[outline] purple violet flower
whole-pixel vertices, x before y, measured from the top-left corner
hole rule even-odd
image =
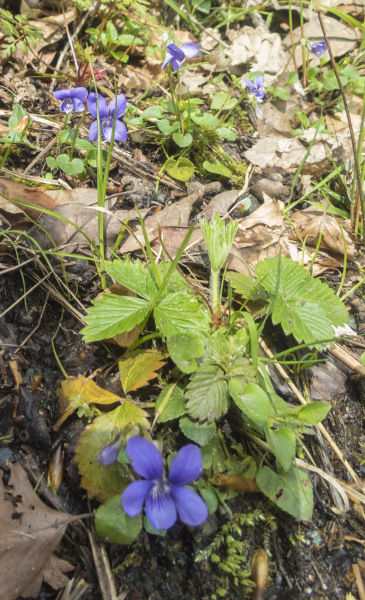
[[[325,40],[315,43],[310,46],[310,51],[316,55],[317,57],[321,59],[323,57],[327,50],[327,46]]]
[[[165,69],[168,64],[170,63],[173,71],[177,71],[180,67],[181,64],[186,57],[190,58],[194,57],[199,53],[200,49],[196,44],[192,43],[186,43],[181,46],[181,48],[172,43],[167,46],[165,59],[162,65],[161,70]]]
[[[127,515],[133,518],[140,514],[144,503],[147,517],[152,526],[158,530],[171,528],[175,524],[178,515],[184,524],[191,526],[197,526],[203,523],[208,517],[208,509],[203,499],[185,485],[200,477],[202,470],[202,458],[200,449],[194,444],[185,445],[172,460],[168,479],[164,476],[162,457],[154,444],[139,436],[134,436],[129,439],[126,448],[126,452],[136,473],[145,478],[134,482],[127,486],[122,495],[122,506]]]
[[[62,100],[60,107],[60,112],[64,112],[67,114],[74,110],[77,112],[82,112],[86,109],[83,103],[86,99],[88,95],[88,91],[83,87],[78,87],[70,90],[66,89],[57,90],[53,94],[54,98],[58,100]]]
[[[257,103],[262,103],[265,96],[265,90],[261,88],[263,88],[263,82],[264,84],[263,76],[259,75],[258,74],[253,82],[245,78],[244,77],[244,81],[246,85],[249,89],[251,94],[255,96],[257,101]]]
[[[113,444],[105,446],[98,455],[97,460],[102,466],[107,467],[114,465],[117,461],[119,450],[119,442]]]
[[[111,141],[114,115],[116,111],[115,130],[114,139],[121,142],[125,142],[127,139],[127,129],[125,124],[120,119],[125,113],[127,105],[126,99],[124,95],[120,94],[111,100],[109,107],[108,106],[105,98],[98,93],[98,103],[99,109],[101,130],[103,135],[109,143]],[[97,107],[96,93],[90,93],[87,102],[88,109],[92,116],[97,119]],[[90,125],[89,136],[89,142],[97,141],[98,133],[98,129],[97,120],[96,120]]]

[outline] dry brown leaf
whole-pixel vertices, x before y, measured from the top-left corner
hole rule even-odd
[[[17,205],[16,202],[11,202],[12,199],[52,210],[57,206],[53,199],[46,193],[36,188],[32,188],[20,183],[14,182],[8,179],[0,178],[0,209],[7,213],[14,214],[22,212],[30,217],[34,220],[38,219],[40,212],[33,208]],[[10,201],[3,197],[3,195],[10,197]]]
[[[23,592],[21,596],[28,598],[39,598],[39,596],[43,582],[44,581],[55,590],[58,590],[67,586],[70,580],[65,574],[66,573],[72,571],[75,567],[65,560],[57,558],[53,553],[45,564],[41,572]]]
[[[313,206],[311,206],[303,210],[295,212],[291,218],[295,225],[295,229],[289,239],[298,239],[305,242],[309,247],[316,247],[319,239],[319,235],[322,234],[322,240],[320,245],[320,249],[334,252],[343,255],[347,252],[347,256],[351,260],[353,257],[355,249],[354,243],[350,236],[346,230],[348,223],[339,217],[335,218],[328,213],[325,206],[321,209]]]
[[[5,497],[5,489],[0,478],[0,578],[1,600],[15,600],[24,593],[41,574],[54,550],[60,541],[69,523],[80,518],[68,514],[56,511],[45,505],[35,493],[22,466],[19,463],[12,465],[9,486],[13,487],[11,498]]]
[[[340,21],[330,16],[322,16],[324,27],[331,45],[331,49],[335,57],[343,55],[351,51],[356,47],[357,43],[360,38],[359,34],[355,28],[350,28]],[[313,18],[304,25],[304,34],[311,44],[318,42],[323,40],[323,34],[318,17],[314,12]],[[289,57],[292,47],[291,36],[289,33],[283,41],[283,46]],[[302,64],[302,48],[299,43],[295,51],[296,64],[299,68]],[[294,44],[298,42],[302,36],[301,27],[298,27],[292,32]],[[320,64],[320,59],[312,53],[309,53],[310,63],[313,67]],[[294,69],[294,63],[291,61],[290,71]]]

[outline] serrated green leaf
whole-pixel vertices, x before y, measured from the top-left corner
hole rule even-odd
[[[179,333],[203,331],[208,331],[211,320],[211,316],[207,309],[200,303],[198,299],[189,292],[181,291],[169,294],[160,301],[158,303],[154,310],[154,316],[157,326],[167,338]]]
[[[266,466],[260,469],[256,477],[256,481],[260,491],[268,497],[280,508],[284,510],[296,518],[303,520],[311,520],[313,511],[313,492],[310,480],[306,472],[293,466],[285,473],[276,473]]]
[[[203,355],[205,347],[205,339],[203,336],[193,333],[188,332],[186,333],[180,333],[168,338],[167,341],[167,347],[171,358],[183,373],[191,373],[195,371],[197,364],[195,360]]]
[[[216,273],[223,267],[233,243],[238,227],[238,223],[232,221],[225,223],[216,212],[213,220],[208,223],[205,219],[201,219],[199,223],[201,228],[202,232],[207,248],[212,271]]]
[[[78,446],[76,447],[74,460],[78,465],[81,478],[81,485],[87,492],[90,499],[97,498],[101,501],[105,501],[109,497],[120,494],[130,481],[128,468],[118,462],[109,467],[102,466],[97,460],[98,455],[105,446],[113,443],[122,430],[132,423],[138,424],[145,429],[150,427],[146,417],[148,413],[125,400],[124,404],[109,412],[98,417],[94,421],[80,436]]]
[[[213,98],[211,105],[211,109],[216,110],[230,110],[238,104],[238,99],[232,98],[230,94],[226,92],[217,93]]]
[[[165,168],[169,175],[180,181],[187,181],[193,176],[195,169],[194,164],[188,159],[183,157],[176,160],[172,158],[168,159],[165,164]]]
[[[146,268],[139,259],[134,261],[128,259],[110,261],[105,263],[105,268],[108,274],[112,277],[119,283],[137,294],[146,300],[152,301],[156,295],[158,290],[153,278],[151,270],[148,266]]]
[[[162,412],[158,418],[158,423],[163,423],[176,418],[180,417],[186,413],[186,401],[183,390],[180,386],[176,386],[171,395],[167,403]],[[156,402],[155,409],[156,414],[164,400],[171,386],[168,387],[168,388],[162,391],[158,397]]]
[[[102,298],[94,300],[94,306],[90,307],[85,318],[87,325],[82,331],[83,339],[88,342],[100,340],[109,338],[123,332],[132,330],[136,325],[140,324],[147,315],[150,308],[150,303],[140,298],[128,297],[124,297],[112,294],[104,294]]]
[[[210,423],[217,420],[227,412],[229,403],[229,397],[227,379],[223,371],[219,366],[212,364],[203,364],[194,372],[186,389],[185,395],[188,400],[187,407],[190,417],[198,420],[202,422],[206,421]]]
[[[230,272],[225,275],[226,280],[230,281],[232,287],[235,292],[241,295],[245,298],[248,298],[252,300],[268,300],[268,295],[264,288],[254,279],[247,275],[239,273]]]
[[[106,29],[105,29],[107,37],[109,42],[115,42],[118,38],[118,32],[112,21],[108,20],[106,24]]]
[[[147,349],[145,350],[136,350],[125,354],[118,362],[120,377],[123,390],[126,395],[129,391],[133,391],[148,384],[149,381],[157,376],[156,371],[166,364],[161,360],[167,356],[153,349]]]
[[[23,117],[24,117],[28,114],[20,105],[16,103],[14,106],[13,110],[8,122],[10,129],[14,131],[16,127]]]
[[[252,421],[258,426],[261,427],[266,424],[271,412],[271,403],[265,391],[258,384],[250,383],[244,387],[238,379],[234,378],[229,381],[229,391],[239,409]]]
[[[192,121],[198,125],[202,127],[207,127],[215,129],[216,128],[221,124],[219,119],[211,114],[212,113],[201,113],[197,115],[192,115]]]
[[[342,326],[348,323],[348,316],[347,309],[329,286],[308,274],[305,268],[288,258],[280,258],[280,273],[279,269],[279,257],[272,259],[267,259],[257,265],[256,274],[262,286],[271,294],[275,293],[278,277],[280,278],[275,302],[271,301],[274,305],[272,316],[273,324],[281,324],[286,335],[293,334],[298,341],[308,343],[313,347],[316,341],[322,339],[328,339],[334,336],[334,327]]]
[[[292,465],[296,449],[296,443],[295,436],[292,430],[286,427],[274,430],[270,429],[266,432],[266,438],[269,445],[278,462],[284,471],[288,471]]]
[[[216,432],[216,427],[214,423],[206,424],[208,423],[199,423],[192,420],[188,417],[183,417],[179,422],[180,428],[184,435],[190,439],[198,444],[203,446],[209,442],[214,436]]]
[[[232,174],[231,170],[226,167],[222,164],[217,162],[213,163],[209,162],[207,160],[203,162],[203,167],[206,171],[226,177],[230,177],[233,175]]]
[[[107,501],[105,505],[99,507],[95,514],[95,527],[98,534],[101,538],[110,543],[125,545],[131,543],[137,538],[142,526],[142,517],[139,515],[134,518],[129,517],[122,508],[121,503],[121,496],[119,494]]]
[[[190,146],[193,140],[192,135],[188,133],[184,135],[179,131],[175,131],[177,132],[174,132],[172,137],[175,142],[180,148],[184,148]]]
[[[56,166],[62,170],[69,175],[74,175],[82,173],[84,169],[84,165],[82,160],[75,158],[70,162],[70,157],[66,154],[62,154],[57,156],[56,161]]]
[[[286,414],[295,416],[294,417],[298,420],[315,425],[316,425],[325,418],[331,409],[331,405],[323,402],[318,401],[309,403],[303,406],[295,407],[294,409],[290,409]]]

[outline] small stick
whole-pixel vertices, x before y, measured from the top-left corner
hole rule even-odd
[[[355,577],[356,584],[360,600],[365,600],[365,590],[364,586],[359,567],[357,563],[356,563],[354,564],[353,565],[353,570]]]
[[[92,553],[103,600],[117,600],[117,596],[114,581],[105,547],[104,545],[97,541],[92,530],[87,531],[89,537]]]
[[[345,94],[339,75],[336,63],[335,62],[333,53],[324,27],[323,21],[320,13],[317,13],[324,37],[331,61],[332,66],[334,70],[344,105],[349,128],[354,160],[357,183],[362,213],[362,223],[364,223],[365,209],[364,193],[363,193],[360,169],[357,158],[357,148],[351,119]]]
[[[37,163],[51,148],[56,142],[56,137],[49,142],[49,143],[35,158],[26,168],[23,173],[23,176],[27,174]]]

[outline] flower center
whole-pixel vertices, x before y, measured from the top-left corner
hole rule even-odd
[[[74,106],[73,103],[73,101],[71,97],[67,98],[65,105],[65,108],[70,109],[72,110]]]
[[[104,129],[108,128],[109,126],[110,128],[110,117],[107,117],[103,119],[101,123],[101,127]]]
[[[153,498],[153,499],[157,499],[160,497],[168,494],[170,490],[170,485],[164,480],[154,480],[154,485],[150,492]]]

